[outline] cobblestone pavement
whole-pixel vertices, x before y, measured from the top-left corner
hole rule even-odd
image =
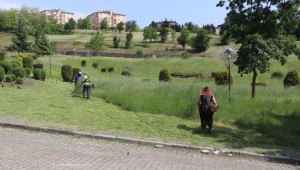
[[[152,146],[148,146],[114,141],[108,141],[84,138],[63,135],[59,135],[16,129],[0,127],[0,170],[66,170],[70,169],[75,170],[93,170],[127,169],[131,170],[138,169],[157,169],[162,170],[166,169],[170,170],[177,169],[183,170],[196,169],[216,169],[220,170],[229,169],[245,170],[249,169],[254,170],[263,170],[268,169],[272,170],[285,169],[283,170],[292,169],[300,170],[300,166],[270,162],[260,158],[246,157],[239,156],[235,157],[220,156],[203,154],[199,151],[194,150],[167,148],[156,148]]]

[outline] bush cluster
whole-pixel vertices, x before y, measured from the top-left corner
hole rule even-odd
[[[1,61],[5,60],[6,56],[6,52],[2,51],[0,51],[0,61]]]
[[[12,79],[11,75],[6,75],[5,80],[7,82],[11,82],[12,80]]]
[[[25,76],[28,77],[29,77],[32,71],[33,70],[29,68],[25,68],[24,70],[25,72]]]
[[[23,79],[19,77],[17,77],[16,82],[16,84],[23,84]]]
[[[281,72],[273,72],[271,76],[272,79],[276,79],[274,78],[280,79],[284,77],[284,74]]]
[[[24,58],[23,58],[22,62],[23,60],[23,67],[26,68],[30,68],[30,70],[33,66],[33,57],[29,56],[28,56]]]
[[[165,68],[161,70],[159,74],[159,81],[163,81],[167,82],[172,81],[172,79],[170,71],[166,68]]]
[[[3,81],[3,80],[5,76],[5,72],[4,68],[0,66],[0,82]]]
[[[23,61],[23,59],[27,57],[27,54],[23,53],[19,53],[16,57],[19,61]]]
[[[181,56],[183,59],[188,59],[190,56],[188,52],[186,51],[184,51]]]
[[[15,81],[16,80],[16,76],[13,74],[9,74],[10,77],[11,75],[11,81]]]
[[[4,67],[5,74],[7,74],[11,71],[12,67],[12,64],[8,61],[4,60],[6,61],[0,61],[0,65],[3,69]]]
[[[114,70],[114,68],[113,67],[109,67],[108,70],[108,72],[113,72]]]
[[[17,77],[23,78],[23,76],[24,78],[26,74],[24,68],[20,67],[16,67],[12,69],[12,73]]]
[[[107,72],[107,68],[103,68],[102,67],[101,72]]]
[[[11,61],[12,68],[19,67],[20,67],[20,63],[17,61]]]
[[[44,69],[40,69],[41,71],[41,80],[45,81],[47,74],[46,75],[46,70]]]
[[[227,85],[229,84],[229,80],[230,80],[230,84],[233,84],[233,79],[231,73],[230,76],[228,71],[223,71],[221,72],[217,72],[215,76],[215,84],[218,85]],[[230,79],[227,78],[230,77]]]
[[[81,62],[81,66],[84,67],[86,66],[86,60],[82,60]]]
[[[33,69],[33,78],[36,80],[41,80],[41,69],[35,68],[37,69]]]
[[[132,74],[128,71],[122,71],[122,73],[120,74],[124,75],[128,75],[128,76]]]
[[[73,70],[71,65],[63,65],[61,68],[61,75],[64,82],[71,82],[73,77]]]
[[[92,66],[94,68],[98,68],[98,63],[93,63]]]
[[[298,70],[290,70],[286,75],[283,81],[284,85],[284,87],[286,87],[295,86],[300,84],[300,80],[299,75],[297,71]]]
[[[81,69],[79,68],[72,68],[73,74],[73,76],[71,77],[73,77],[81,71]]]
[[[144,57],[144,54],[142,50],[140,49],[139,48],[136,52],[136,55],[139,57]]]

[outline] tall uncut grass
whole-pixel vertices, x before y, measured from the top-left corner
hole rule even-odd
[[[269,72],[263,74],[259,74],[257,81],[262,81],[268,84],[266,87],[256,86],[256,96],[253,100],[251,97],[251,85],[252,74],[242,76],[238,75],[236,66],[232,67],[233,80],[234,82],[231,89],[232,102],[229,102],[229,93],[228,86],[216,86],[214,82],[214,78],[210,78],[211,72],[225,71],[226,69],[221,60],[214,58],[210,58],[194,57],[187,60],[179,58],[171,58],[167,57],[154,59],[150,58],[146,59],[134,59],[95,57],[87,57],[83,58],[79,57],[71,62],[67,61],[66,56],[57,56],[52,63],[52,76],[61,79],[60,74],[61,65],[68,63],[89,73],[97,88],[92,89],[92,97],[102,98],[109,102],[117,105],[129,111],[169,115],[188,119],[199,120],[199,115],[196,100],[203,87],[207,85],[210,86],[211,90],[215,95],[219,106],[219,111],[215,113],[213,121],[229,125],[233,125],[246,130],[254,130],[276,139],[284,141],[284,145],[296,147],[299,149],[299,138],[300,130],[298,127],[300,120],[299,101],[300,87],[283,88],[283,79],[271,79],[271,74],[276,71],[280,71],[286,74],[290,69],[300,69],[299,60],[293,56],[288,58],[288,64],[282,67],[278,61],[271,62],[271,68]],[[163,68],[168,68],[170,71],[203,73],[204,78],[173,78],[173,82],[158,82],[159,71]],[[103,73],[99,70],[104,67],[114,67],[114,72],[110,73]],[[49,67],[49,58],[40,58],[36,61],[44,63],[46,68]],[[125,69],[129,70],[133,74],[130,76],[122,76],[121,71]],[[82,59],[87,60],[87,67],[81,67],[80,63]],[[99,63],[99,68],[95,69],[90,65],[95,62]],[[147,78],[151,81],[142,81]]]

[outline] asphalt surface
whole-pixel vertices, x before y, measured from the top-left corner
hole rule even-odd
[[[293,169],[300,170],[300,166],[295,164],[280,163],[269,161],[263,157],[240,155],[225,155],[204,154],[200,150],[169,147],[158,147],[161,145],[155,145],[137,144],[126,142],[119,140],[103,140],[75,135],[49,133],[8,127],[0,127],[0,170],[76,170],[95,170],[126,169],[130,170],[139,169],[157,169],[162,170],[166,169],[170,170],[177,169],[183,170],[202,169],[214,169],[223,170],[227,169],[234,170],[245,170],[249,169],[254,170],[276,170],[283,169],[281,170]]]

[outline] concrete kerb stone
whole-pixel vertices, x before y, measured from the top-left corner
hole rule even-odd
[[[136,139],[117,136],[104,134],[94,134],[84,132],[68,131],[60,129],[55,129],[42,127],[28,126],[24,125],[7,123],[3,122],[0,121],[0,127],[21,129],[33,131],[39,131],[47,133],[58,134],[65,135],[80,136],[88,138],[93,138],[103,140],[117,140],[136,144],[151,145],[155,146],[160,145],[167,147],[180,148],[187,149],[200,150],[198,151],[205,150],[209,150],[209,153],[212,153],[214,149],[209,147],[192,146],[188,145],[178,144],[174,144],[161,142],[142,140]],[[290,157],[284,156],[266,155],[247,152],[239,151],[224,149],[220,149],[220,155],[225,156],[231,155],[234,156],[248,156],[258,158],[262,158],[266,159],[271,162],[276,162],[292,164],[300,164],[300,159],[295,159]]]
[[[72,131],[71,130],[70,135],[75,136],[80,136],[86,138],[94,138],[94,134],[90,133],[83,132],[77,131]]]
[[[102,140],[115,140],[116,138],[117,137],[113,135],[101,134],[94,134],[94,138]]]
[[[123,137],[117,136],[115,139],[117,140],[126,142],[136,144],[140,144],[141,142],[141,140],[132,138]]]

